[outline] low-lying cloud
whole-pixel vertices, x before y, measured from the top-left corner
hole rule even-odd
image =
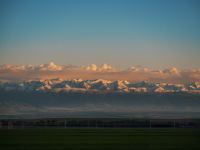
[[[86,80],[99,79],[112,80],[110,81],[117,80],[125,80],[137,82],[140,81],[158,82],[179,83],[184,83],[200,81],[200,69],[192,70],[179,70],[174,67],[168,69],[160,70],[153,70],[149,68],[133,66],[127,69],[121,70],[114,68],[108,64],[104,64],[98,67],[97,65],[93,64],[86,66],[61,65],[57,65],[51,61],[49,64],[44,64],[33,66],[35,65],[0,65],[0,80],[11,81],[15,80],[16,81],[28,80],[39,79],[49,79],[56,78],[69,79],[73,79],[80,78]]]

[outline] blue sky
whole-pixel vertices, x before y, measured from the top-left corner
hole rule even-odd
[[[140,65],[155,68],[165,68],[173,66],[180,68],[200,68],[200,2],[197,0],[0,0],[0,64],[10,63],[13,64],[33,64],[46,63],[50,61],[60,64],[86,65],[92,63],[100,64],[103,63],[109,63],[122,68],[134,65]]]

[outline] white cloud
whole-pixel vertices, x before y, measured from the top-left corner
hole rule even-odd
[[[176,75],[180,75],[180,74],[179,70],[175,67],[174,67],[167,69],[163,70],[163,73],[171,74]]]
[[[139,66],[133,67],[128,68],[130,69],[124,70],[118,70],[114,69],[111,65],[107,64],[103,64],[99,66],[92,64],[88,66],[82,66],[62,65],[58,65],[52,62],[47,64],[35,65],[37,66],[31,65],[0,65],[0,80],[19,80],[46,79],[58,78],[67,79],[74,79],[81,78],[85,80],[101,79],[110,80],[118,80],[139,81],[165,82],[172,83],[184,83],[191,82],[200,81],[200,72],[198,69],[194,70],[179,70],[174,67],[168,69],[160,70],[154,70],[144,67]]]
[[[58,71],[62,70],[62,66],[57,65],[52,62],[48,63],[50,64],[42,64],[38,66],[38,69],[42,71]]]
[[[92,71],[96,71],[97,70],[97,66],[94,64],[92,64],[86,67],[83,67],[87,70]]]
[[[102,64],[98,69],[98,71],[114,71],[114,70],[111,65],[107,64]]]
[[[96,71],[101,72],[110,71],[114,71],[113,67],[111,65],[107,64],[103,64],[98,67],[96,64],[90,64],[92,65],[80,67],[83,69],[89,71]]]

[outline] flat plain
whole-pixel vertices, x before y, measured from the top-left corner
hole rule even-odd
[[[0,149],[3,150],[60,150],[80,149],[93,150],[113,149],[118,150],[124,150],[133,149],[146,150],[153,149],[151,150],[166,149],[174,150],[176,149],[187,150],[200,149],[200,129],[186,129],[182,128],[177,129],[169,128],[122,128],[75,128],[57,129],[0,129]]]

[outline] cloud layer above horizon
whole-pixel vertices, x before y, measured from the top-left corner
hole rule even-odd
[[[103,64],[99,66],[92,64],[88,66],[84,66],[62,65],[57,65],[52,62],[47,64],[35,65],[10,65],[6,64],[0,66],[0,81],[22,81],[26,80],[45,79],[61,78],[64,79],[76,79],[80,78],[86,80],[98,79],[113,80],[125,80],[137,82],[138,81],[160,82],[175,83],[184,83],[200,81],[200,69],[183,70],[179,70],[174,67],[168,69],[160,70],[153,70],[149,68],[138,66],[133,66],[123,70],[121,70],[114,68],[109,64]]]
[[[89,64],[94,62],[99,65],[104,62],[123,68],[136,64],[153,68],[168,68],[172,65],[183,69],[200,68],[200,27],[200,0],[170,0],[166,1],[152,0],[101,0],[97,1],[91,0],[35,0],[20,0],[16,1],[8,0],[0,0],[0,64],[10,63],[15,64],[39,64],[51,61],[55,61],[61,64],[68,64],[72,62],[75,65]],[[94,64],[86,69],[98,71]],[[104,66],[105,68],[110,66]]]

